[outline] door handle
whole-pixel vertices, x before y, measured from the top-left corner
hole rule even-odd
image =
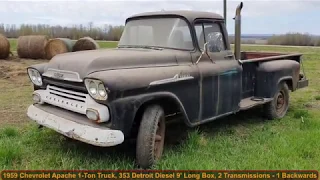
[[[223,58],[233,58],[235,56],[232,54],[228,54],[230,55],[227,55]]]

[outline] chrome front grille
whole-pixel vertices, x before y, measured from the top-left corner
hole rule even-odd
[[[70,90],[73,91],[84,93],[88,93],[86,88],[83,82],[75,82],[60,80],[47,77],[43,77],[43,81],[46,86],[48,85],[57,87]]]
[[[86,96],[86,94],[78,92],[68,90],[49,85],[47,89],[49,90],[50,94],[52,94],[66,98],[82,102],[85,102]]]
[[[88,94],[73,91],[54,86],[50,85],[48,85],[46,90],[43,93],[45,94],[41,94],[42,100],[43,101],[49,104],[63,108],[69,110],[83,114],[86,114]]]

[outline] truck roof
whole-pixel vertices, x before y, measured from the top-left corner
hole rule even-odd
[[[189,22],[193,22],[195,19],[200,18],[220,19],[223,20],[224,18],[220,15],[215,13],[202,11],[198,11],[182,10],[178,10],[176,11],[163,11],[147,12],[134,15],[128,18],[127,18],[126,22],[130,19],[136,18],[140,18],[152,16],[178,16],[186,18]]]

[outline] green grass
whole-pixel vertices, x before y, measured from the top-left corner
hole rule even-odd
[[[168,126],[164,156],[155,168],[164,169],[315,169],[320,170],[320,150],[319,146],[320,132],[320,92],[320,49],[306,48],[296,48],[253,46],[243,46],[243,51],[266,51],[295,52],[304,53],[304,65],[307,76],[310,81],[308,88],[291,93],[290,108],[286,117],[280,120],[268,121],[262,118],[260,108],[249,110],[194,128],[188,128],[181,124],[172,124]],[[107,148],[94,147],[77,141],[71,141],[47,128],[38,129],[36,124],[29,121],[25,114],[28,106],[31,102],[32,87],[25,74],[11,75],[15,72],[39,61],[16,60],[11,62],[0,60],[0,71],[4,72],[2,77],[0,72],[0,121],[1,125],[0,132],[0,168],[5,169],[129,169],[136,168],[134,163],[135,155],[135,148],[134,143],[128,142],[117,147]],[[108,47],[115,46],[117,42],[99,42],[101,47]],[[11,76],[3,76],[8,73]]]
[[[113,48],[117,46],[118,44],[118,42],[116,41],[97,41],[98,45],[99,43],[100,48]]]
[[[16,51],[17,47],[17,39],[9,39],[10,47],[11,51]]]

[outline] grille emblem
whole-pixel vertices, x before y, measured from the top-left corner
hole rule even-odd
[[[49,68],[47,71],[42,74],[43,76],[52,78],[65,80],[69,81],[78,82],[83,82],[83,81],[80,77],[80,76],[77,72],[62,70],[53,69]]]
[[[64,74],[56,72],[52,75],[56,78],[61,79],[65,78],[64,77]]]

